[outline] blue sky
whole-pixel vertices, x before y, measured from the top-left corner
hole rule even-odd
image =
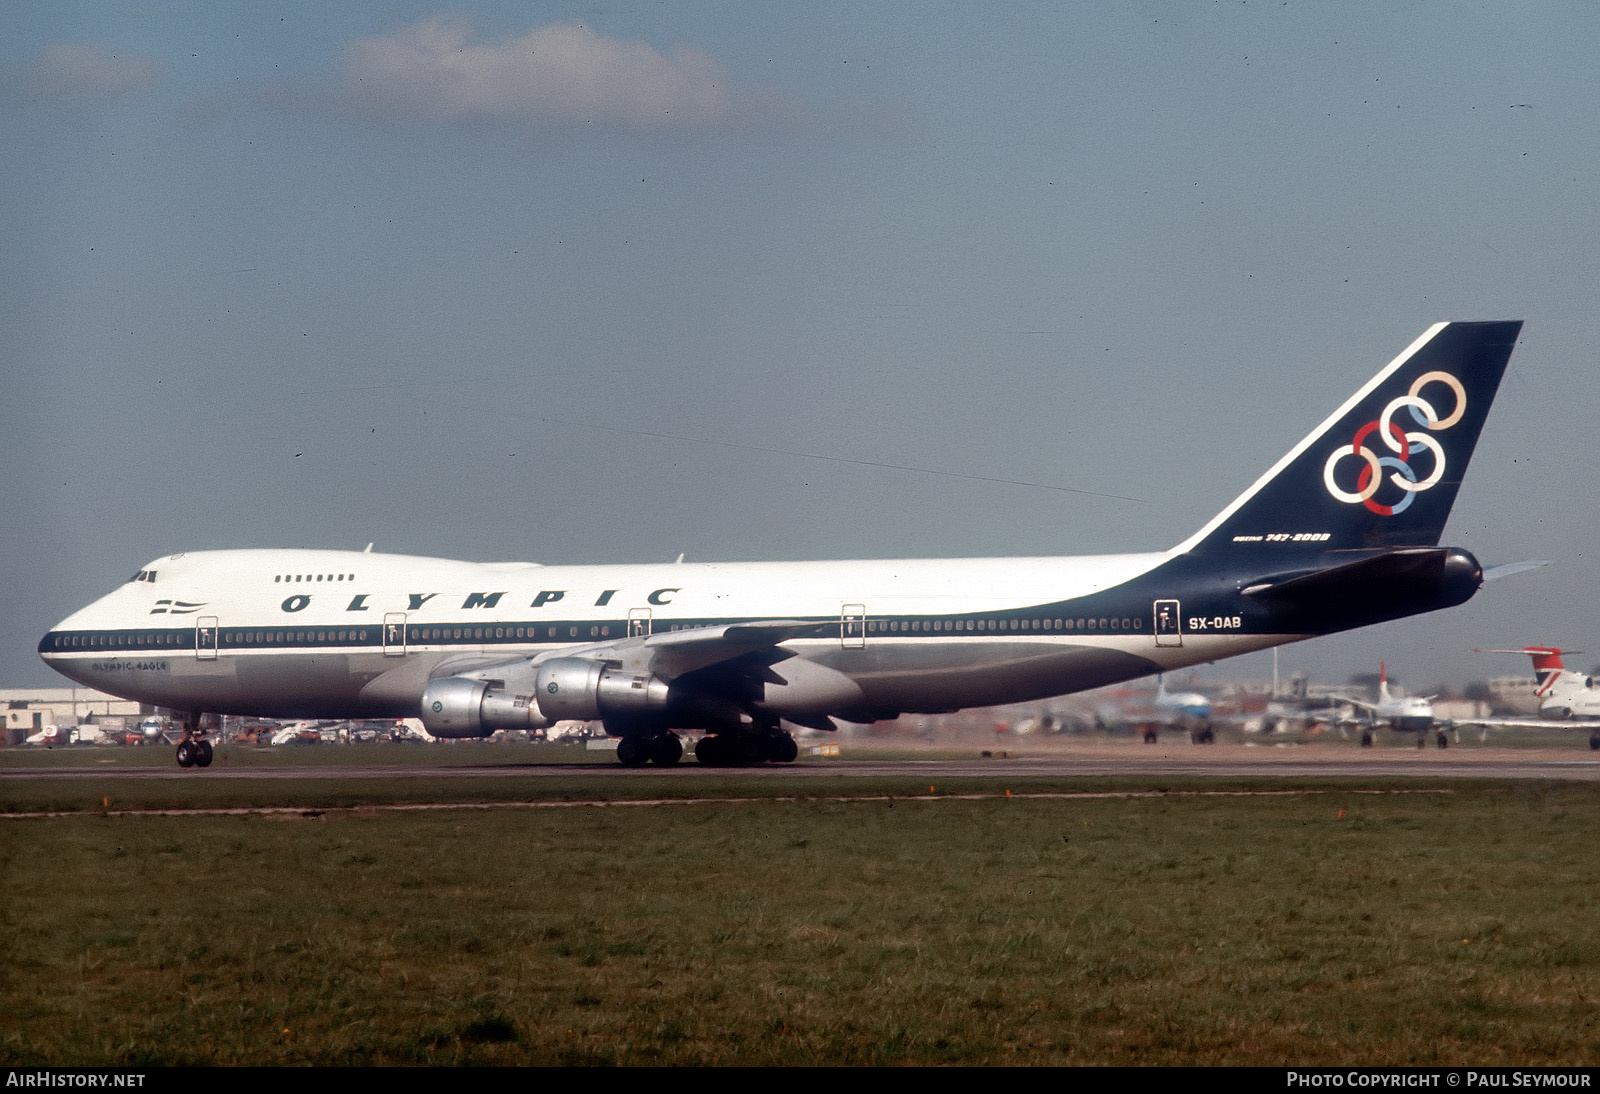
[[[1283,665],[1338,679],[1382,659],[1419,686],[1526,668],[1465,651],[1535,641],[1592,648],[1597,615],[1590,498],[1595,469],[1594,323],[1600,170],[1600,11],[1587,5],[1149,3],[1116,5],[478,4],[9,4],[1,16],[0,337],[6,620],[0,680],[19,686],[56,682],[31,651],[44,629],[161,554],[227,546],[347,546],[485,560],[591,561],[1046,554],[1166,548],[1200,525],[1431,322],[1446,318],[1526,318],[1527,326],[1446,536],[1489,562],[1548,557],[1551,567],[1491,587],[1462,610],[1287,649]]]

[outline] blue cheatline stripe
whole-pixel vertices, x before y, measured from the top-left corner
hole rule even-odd
[[[1051,605],[1030,610],[991,614],[865,617],[866,636],[905,639],[935,639],[954,636],[1072,636],[1109,634],[1150,635],[1143,614],[1058,615],[1064,605]],[[627,619],[600,621],[461,623],[406,623],[405,646],[553,644],[564,645],[626,637]],[[373,623],[361,626],[245,627],[218,627],[217,650],[293,650],[341,648],[383,648],[385,625]],[[61,631],[48,633],[39,644],[40,653],[85,653],[101,655],[126,652],[179,654],[196,650],[196,627],[152,629],[140,628]],[[742,618],[656,620],[655,633],[729,625],[753,621]],[[831,616],[801,621],[827,624],[839,622]],[[814,637],[833,638],[836,634],[824,633]]]

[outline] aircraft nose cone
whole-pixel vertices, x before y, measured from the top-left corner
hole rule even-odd
[[[80,682],[84,682],[80,676],[67,670],[79,661],[69,656],[75,651],[81,651],[88,647],[91,640],[89,632],[104,629],[105,622],[101,614],[96,612],[101,601],[96,601],[59,621],[42,636],[37,645],[37,653],[52,669]]]
[[[53,653],[60,648],[64,638],[63,633],[65,620],[54,625],[39,641],[37,651],[41,658],[49,662]]]

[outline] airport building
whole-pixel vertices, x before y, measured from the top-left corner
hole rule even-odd
[[[1537,693],[1537,680],[1532,676],[1507,675],[1490,678],[1487,683],[1489,691],[1498,707],[1508,712],[1520,714],[1531,714],[1538,711],[1540,703]]]
[[[17,745],[50,726],[69,727],[125,719],[136,722],[141,714],[141,705],[90,688],[52,688],[0,689],[0,706],[5,712],[4,732],[0,737],[0,745]]]

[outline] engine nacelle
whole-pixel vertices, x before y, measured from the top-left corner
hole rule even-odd
[[[668,701],[669,684],[657,677],[620,672],[595,661],[581,658],[557,658],[540,664],[537,676],[537,706],[551,722],[568,720],[587,721],[620,715],[633,715],[664,711]]]
[[[449,677],[431,681],[424,690],[420,704],[420,718],[431,736],[446,738],[486,737],[499,729],[538,729],[552,724],[553,720],[544,714],[535,696],[515,693],[492,687],[486,682],[462,677]]]

